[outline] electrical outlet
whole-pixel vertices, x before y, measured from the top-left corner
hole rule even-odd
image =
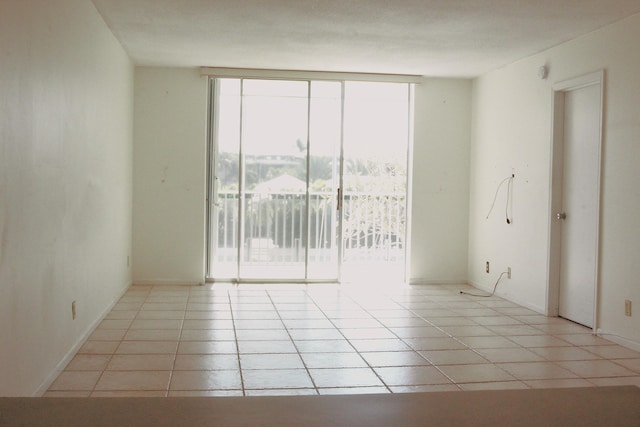
[[[511,279],[511,273],[512,275],[511,268],[512,267],[507,267],[507,278],[510,279]]]
[[[76,313],[77,315],[76,308],[76,301],[74,300],[71,305],[72,315],[72,320],[75,320],[76,318]]]
[[[490,273],[490,262],[488,261],[486,261],[485,270],[486,273]]]
[[[630,300],[625,300],[625,316],[631,317],[632,315],[632,301]]]

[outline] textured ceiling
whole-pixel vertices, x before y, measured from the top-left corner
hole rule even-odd
[[[197,66],[413,74],[433,76],[473,77],[594,30],[640,11],[640,1],[636,0],[92,0],[115,35],[138,65],[169,66]]]

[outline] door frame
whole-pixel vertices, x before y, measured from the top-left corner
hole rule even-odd
[[[548,240],[547,287],[546,312],[547,316],[559,316],[560,275],[561,269],[561,245],[562,237],[561,222],[556,219],[556,214],[562,210],[562,191],[564,158],[563,153],[564,139],[565,94],[574,90],[596,85],[600,85],[600,114],[598,126],[598,157],[596,174],[598,202],[596,206],[596,230],[595,267],[593,273],[595,283],[592,327],[594,334],[598,327],[598,310],[600,250],[600,221],[602,196],[601,192],[603,124],[604,114],[604,69],[574,78],[558,82],[552,86],[552,126],[550,162],[550,196],[548,217],[549,221]]]

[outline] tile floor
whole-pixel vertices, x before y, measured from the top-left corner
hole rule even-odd
[[[400,286],[377,291],[343,285],[213,285],[196,287],[132,286],[95,330],[44,396],[240,396],[304,394],[380,393],[587,386],[640,384],[640,354],[591,334],[591,330],[559,318],[548,318],[497,297],[481,298],[460,294],[460,290],[472,289],[461,285],[423,286]]]

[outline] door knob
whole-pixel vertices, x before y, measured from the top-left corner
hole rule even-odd
[[[566,219],[566,213],[562,212],[563,213],[557,213],[557,215],[556,215],[558,220],[562,220]]]

